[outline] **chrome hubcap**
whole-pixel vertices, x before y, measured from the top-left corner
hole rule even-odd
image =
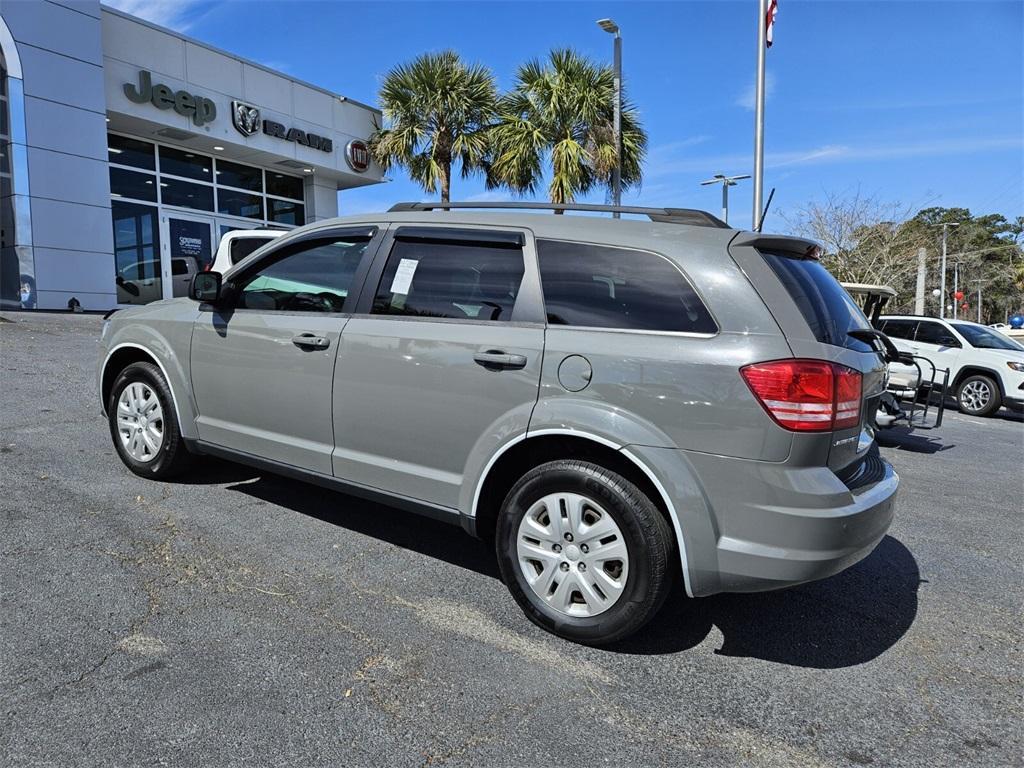
[[[611,516],[593,500],[576,493],[553,493],[545,496],[533,504],[524,516],[519,526],[517,540],[517,556],[522,573],[533,592],[550,607],[564,614],[579,617],[595,616],[611,608],[621,597],[628,577],[629,555],[622,532]]]
[[[162,407],[156,393],[144,382],[132,382],[122,391],[117,404],[117,429],[123,447],[136,461],[149,462],[155,458],[163,442],[164,426]]]
[[[980,381],[972,381],[965,386],[961,392],[961,402],[970,410],[975,411],[983,409],[990,402],[992,394],[988,385]]]

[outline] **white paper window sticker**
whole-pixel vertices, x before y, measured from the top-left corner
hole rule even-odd
[[[400,261],[390,288],[391,294],[408,295],[414,275],[418,265],[418,260],[402,258]]]

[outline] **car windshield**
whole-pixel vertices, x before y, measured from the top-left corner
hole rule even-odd
[[[977,348],[1010,350],[1017,351],[1024,351],[1024,347],[1015,341],[995,331],[980,326],[960,323],[950,323],[973,347]]]

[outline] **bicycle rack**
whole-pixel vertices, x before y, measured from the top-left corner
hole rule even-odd
[[[914,429],[935,429],[942,425],[950,372],[949,368],[939,369],[929,359],[911,354],[909,365],[913,365],[917,372],[917,380],[913,390],[913,395],[909,400],[909,410],[906,414],[907,425]],[[931,374],[926,387],[924,374],[919,360],[930,366]],[[906,392],[908,388],[902,387],[890,387],[890,391],[900,400],[904,399],[899,395]],[[932,397],[938,394],[938,403],[932,412]],[[936,378],[942,373],[941,385],[937,385]],[[929,423],[929,412],[933,413],[934,423]]]

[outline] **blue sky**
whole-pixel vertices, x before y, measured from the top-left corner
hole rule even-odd
[[[777,187],[773,211],[787,211],[828,193],[861,193],[910,206],[964,206],[976,213],[998,212],[1012,218],[1024,212],[1024,2],[781,0],[774,43],[768,55],[765,194]],[[555,47],[570,46],[596,59],[611,60],[611,38],[593,23],[600,17],[613,17],[623,30],[625,81],[651,139],[643,188],[623,196],[626,203],[719,209],[720,191],[698,183],[716,173],[751,173],[757,0],[658,2],[290,2],[159,0],[118,0],[113,4],[222,48],[361,101],[373,103],[387,69],[424,51],[451,48],[492,68],[502,89],[512,85],[516,66]],[[341,194],[342,212],[377,210],[399,200],[426,199],[396,168],[392,183]],[[731,218],[734,224],[750,225],[751,182],[743,182],[730,193]],[[480,179],[455,180],[452,199],[489,199]]]

